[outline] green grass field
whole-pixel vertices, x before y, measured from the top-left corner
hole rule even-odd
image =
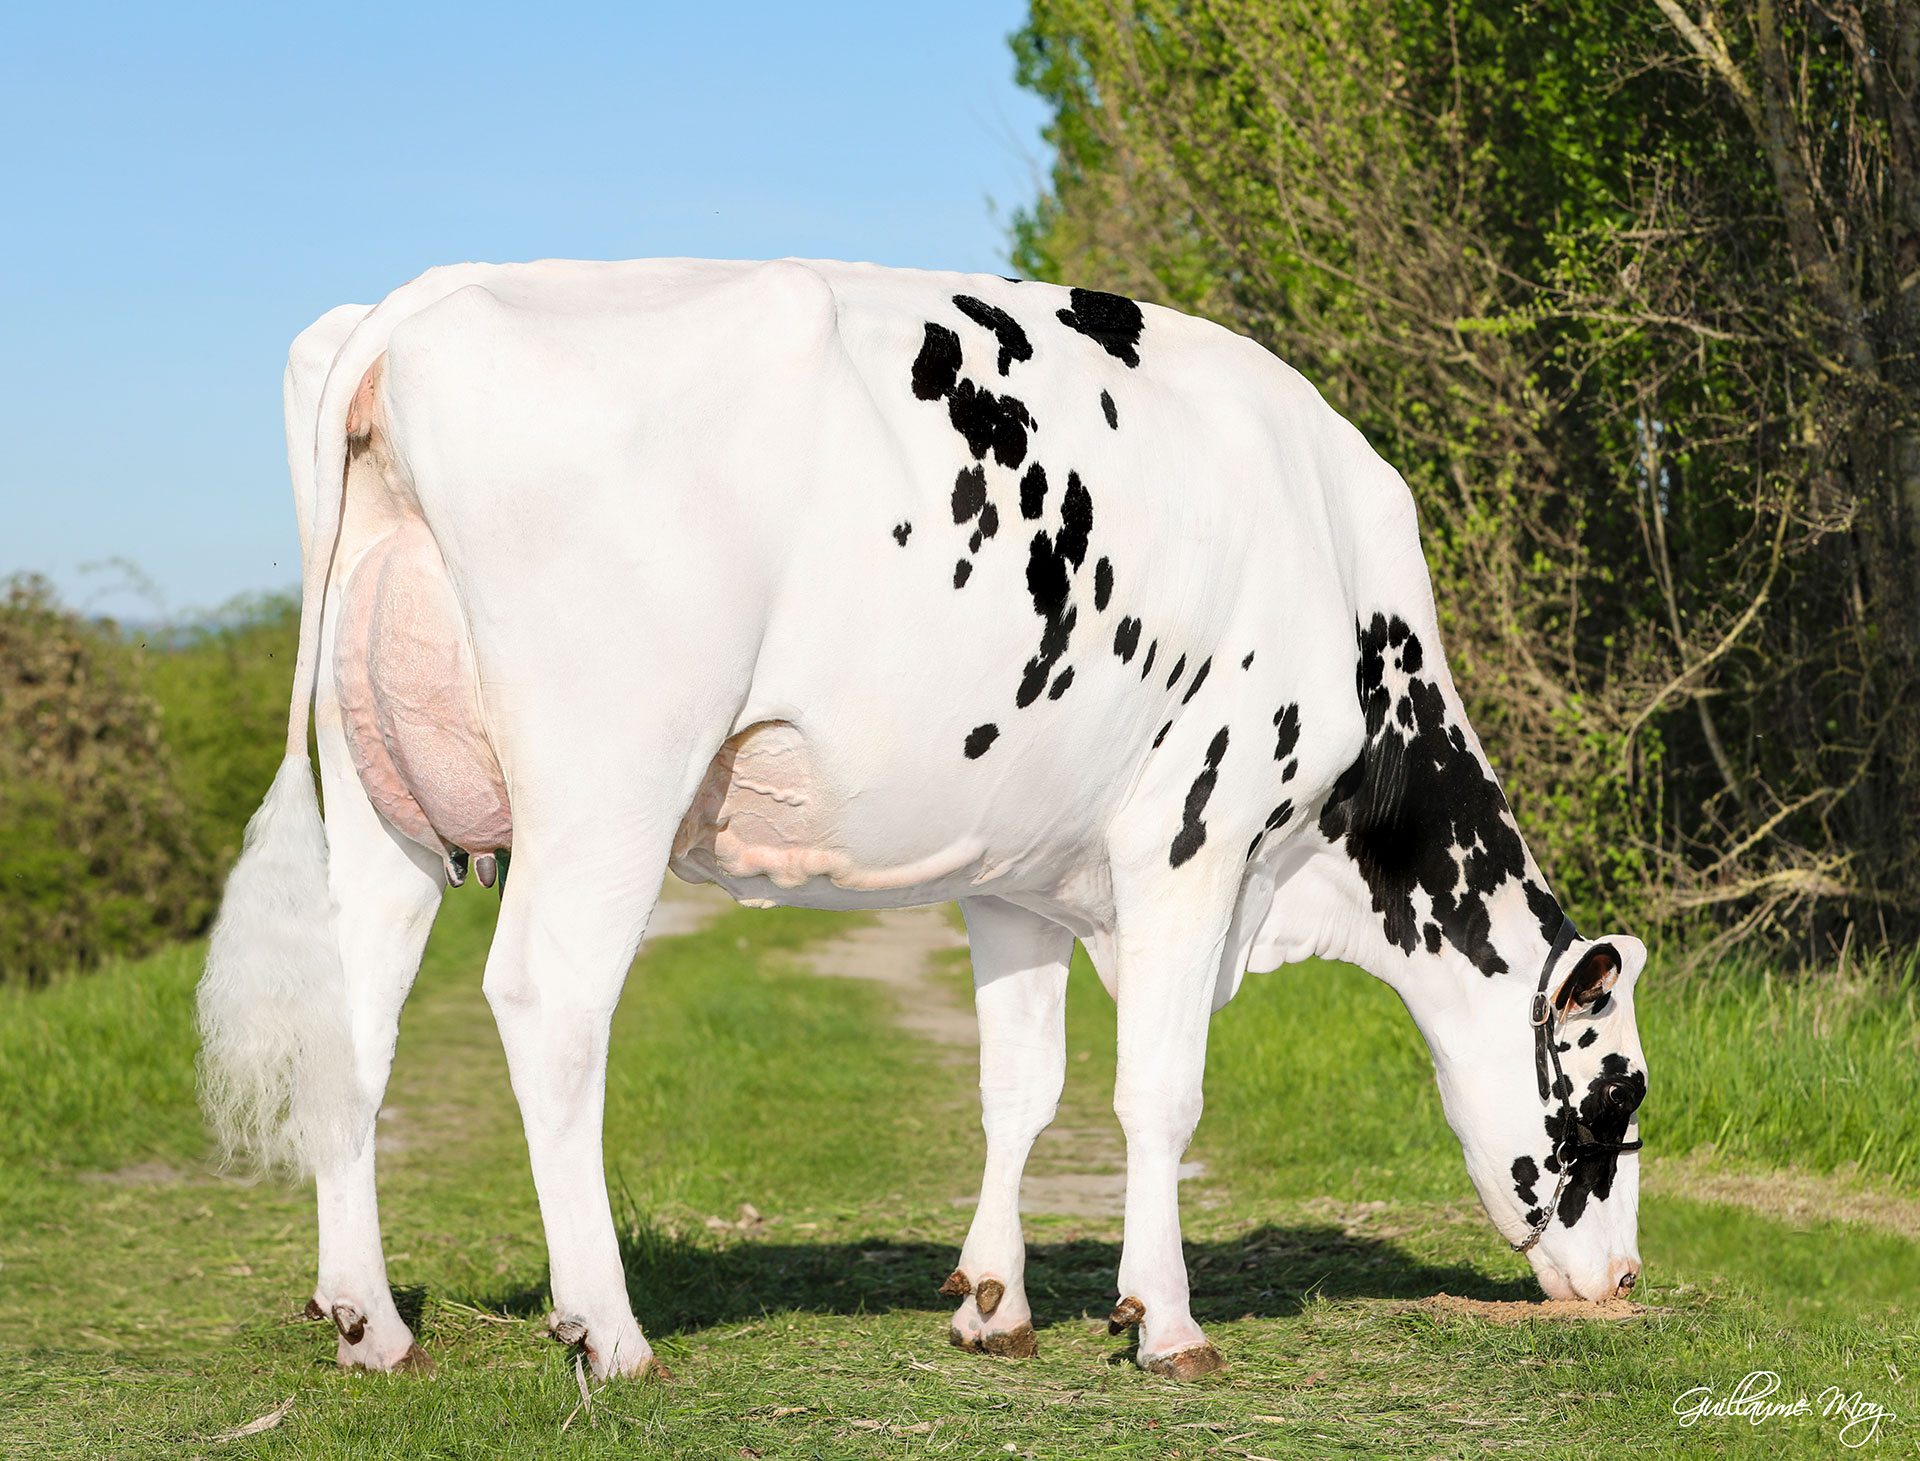
[[[1232,1363],[1227,1374],[1183,1387],[1138,1372],[1100,1321],[1113,1301],[1118,1221],[1032,1217],[1030,1282],[1043,1353],[1029,1362],[966,1356],[947,1347],[940,1284],[963,1235],[981,1153],[971,1072],[896,1027],[884,991],[801,971],[794,953],[860,921],[846,916],[740,911],[643,955],[617,1021],[607,1143],[637,1309],[674,1380],[597,1388],[586,1408],[568,1355],[543,1336],[545,1262],[523,1143],[479,981],[494,901],[475,887],[450,898],[406,1018],[382,1136],[382,1206],[391,1270],[439,1373],[425,1380],[336,1373],[330,1327],[290,1321],[310,1291],[314,1222],[307,1191],[211,1177],[192,1093],[191,994],[199,950],[183,949],[0,1000],[0,1453],[10,1456],[1121,1456],[1848,1455],[1818,1397],[1834,1385],[1893,1410],[1864,1453],[1912,1454],[1920,1434],[1920,1267],[1914,1242],[1883,1225],[1769,1218],[1740,1203],[1690,1200],[1686,1173],[1713,1170],[1721,1193],[1764,1192],[1782,1167],[1839,1201],[1913,1211],[1920,1099],[1911,981],[1781,988],[1760,974],[1662,993],[1658,969],[1642,982],[1642,1028],[1653,1071],[1642,1239],[1649,1313],[1627,1322],[1491,1321],[1419,1302],[1440,1293],[1492,1301],[1539,1296],[1475,1204],[1413,1027],[1389,991],[1353,971],[1321,965],[1255,978],[1215,1024],[1206,1114],[1192,1154],[1207,1170],[1183,1188],[1198,1315]],[[1084,967],[1072,987],[1067,1125],[1111,1124],[1112,1008]],[[1807,1394],[1814,1416],[1679,1422],[1673,1402],[1701,1384],[1724,1396],[1751,1370],[1778,1373],[1781,1399]],[[279,1426],[237,1439],[219,1438],[292,1400]]]

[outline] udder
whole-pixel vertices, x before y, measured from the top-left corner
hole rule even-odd
[[[361,782],[377,809],[404,835],[443,855],[455,847],[479,853],[512,846],[511,819],[503,777],[482,723],[477,677],[463,617],[437,546],[425,524],[414,518],[389,532],[359,559],[343,585],[334,666],[347,738]]]

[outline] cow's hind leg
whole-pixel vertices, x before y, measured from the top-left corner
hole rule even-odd
[[[485,979],[485,991],[496,1017],[523,1120],[531,1165],[548,1242],[553,1310],[548,1323],[555,1339],[584,1346],[596,1378],[641,1375],[653,1365],[653,1354],[633,1314],[605,1182],[602,1141],[609,1032],[614,1009],[663,879],[673,823],[663,821],[655,838],[644,835],[646,819],[629,818],[609,807],[590,823],[602,830],[554,840],[520,838]]]
[[[430,1364],[394,1305],[385,1268],[375,1184],[375,1125],[393,1060],[401,1009],[413,983],[443,889],[442,873],[434,856],[402,838],[379,817],[355,778],[342,737],[321,717],[320,741],[328,843],[329,882],[334,902],[357,1089],[358,1139],[350,1154],[316,1171],[320,1270],[310,1312],[332,1321],[338,1334],[337,1358],[341,1367],[376,1370],[421,1369]]]
[[[1022,1173],[1033,1144],[1054,1117],[1065,1073],[1064,1008],[1072,935],[1059,925],[995,897],[963,900],[972,952],[981,1053],[980,1090],[987,1151],[979,1203],[956,1269],[943,1292],[966,1295],[952,1322],[951,1341],[964,1349],[1027,1357],[1035,1352],[1031,1313],[1024,1287],[1025,1247],[1018,1206]]]

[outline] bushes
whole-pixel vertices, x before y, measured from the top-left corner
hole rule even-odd
[[[281,597],[242,601],[203,626],[143,644],[127,642],[111,624],[93,624],[60,607],[46,581],[28,576],[7,582],[0,604],[0,983],[42,984],[55,974],[201,933],[212,917],[220,883],[238,850],[242,830],[279,761],[298,618],[298,606]]]
[[[62,968],[93,963],[110,954],[132,954],[198,931],[210,915],[216,890],[214,870],[195,837],[193,817],[174,784],[157,705],[143,688],[136,658],[106,627],[91,626],[57,606],[45,581],[27,576],[10,581],[0,613],[0,889],[0,980],[40,983]]]

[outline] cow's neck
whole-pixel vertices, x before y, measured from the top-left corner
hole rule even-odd
[[[1376,613],[1358,625],[1358,689],[1367,733],[1362,757],[1320,815],[1319,829],[1350,896],[1328,932],[1330,949],[1397,983],[1394,975],[1436,960],[1486,976],[1535,975],[1562,921],[1562,912],[1523,840],[1491,766],[1465,718],[1437,645],[1396,615]]]

